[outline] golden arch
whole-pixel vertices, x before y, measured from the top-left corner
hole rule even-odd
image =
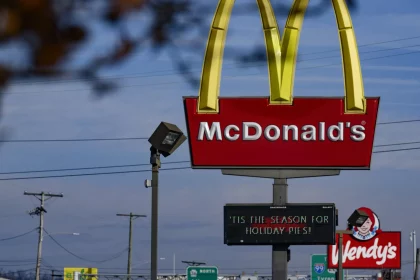
[[[302,27],[304,16],[309,0],[295,0],[288,16],[284,30],[283,41],[281,39],[275,15],[269,0],[256,0],[260,11],[264,33],[267,55],[270,92],[270,104],[276,104],[293,105],[293,88],[300,31]],[[219,0],[210,30],[203,65],[197,109],[198,113],[218,113],[219,109],[218,102],[224,47],[232,8],[236,0]],[[355,114],[366,113],[366,104],[358,50],[351,19],[345,0],[331,0],[336,17],[342,56],[345,96],[345,112]]]

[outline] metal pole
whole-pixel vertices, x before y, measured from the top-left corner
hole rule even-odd
[[[287,254],[288,246],[282,245],[272,245],[272,280],[287,280],[288,275],[287,264]],[[283,205],[287,203],[287,199],[288,189],[287,179],[274,179],[273,190],[273,205]]]
[[[131,279],[131,266],[132,248],[132,228],[133,214],[134,213],[130,212],[129,223],[129,239],[128,256],[127,271],[128,279]]]
[[[175,257],[176,257],[174,252],[173,257],[173,273],[175,277],[176,273],[176,268]]]
[[[150,161],[152,165],[152,195],[151,218],[151,280],[157,280],[157,273],[158,255],[157,257],[158,249],[158,239],[157,241],[158,235],[158,179],[160,163],[160,155],[159,151],[152,147],[151,146],[150,152],[151,150],[151,156]]]
[[[417,280],[418,276],[418,267],[420,256],[420,249],[416,249],[416,262],[415,264],[416,266],[414,274],[414,280]]]
[[[39,222],[39,230],[38,249],[37,253],[36,270],[36,280],[40,280],[40,271],[42,252],[43,233],[44,223],[44,210],[43,212],[44,206],[44,201],[45,199],[44,192],[41,192],[41,200],[40,198],[41,204],[41,209],[39,217],[40,217]]]
[[[416,265],[417,267],[416,263],[417,255],[416,249],[417,251],[416,242],[416,233],[413,229],[412,235],[413,233],[413,263],[414,261],[413,270],[413,274],[415,274],[416,270]]]
[[[339,238],[338,247],[339,245],[338,252],[338,280],[344,280],[342,279],[343,275],[343,271],[342,256],[342,249],[343,237],[343,233],[339,233]]]

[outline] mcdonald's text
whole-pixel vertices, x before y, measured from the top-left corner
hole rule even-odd
[[[346,114],[344,98],[302,97],[295,97],[292,105],[269,104],[269,99],[265,97],[252,97],[226,98],[220,97],[218,112],[212,113],[197,113],[197,97],[187,97],[184,101],[191,156],[192,168],[236,168],[241,167],[264,168],[301,168],[366,169],[370,167],[379,101],[379,98],[366,98],[366,112],[362,114]]]
[[[220,122],[212,122],[210,126],[208,122],[200,122],[198,141],[202,141],[205,139],[211,141],[213,140],[220,141],[224,140],[233,141],[240,139],[248,141],[255,141],[259,139],[263,136],[267,141],[275,141],[280,139],[284,141],[292,140],[293,141],[324,141],[327,139],[333,142],[340,141],[344,141],[344,137],[345,127],[350,130],[349,136],[352,141],[363,141],[366,137],[364,131],[365,129],[363,125],[353,125],[349,122],[338,122],[337,125],[331,125],[327,127],[325,122],[320,122],[317,126],[313,125],[304,125],[300,128],[295,125],[284,125],[280,128],[276,125],[271,124],[263,128],[261,125],[255,122],[243,122],[240,126],[232,124],[226,125],[222,128]]]
[[[364,241],[360,241],[350,236],[352,235],[343,235],[343,251],[342,260],[344,269],[399,269],[401,266],[401,232],[382,232],[370,240]],[[338,268],[338,234],[336,237],[336,245],[332,245],[328,246],[328,268]]]

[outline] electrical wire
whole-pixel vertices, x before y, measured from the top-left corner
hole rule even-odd
[[[81,260],[97,263],[103,263],[119,258],[122,254],[128,250],[128,248],[126,248],[122,251],[118,253],[112,257],[108,259],[98,261],[96,260],[90,260],[79,256],[72,252],[62,245],[54,238],[48,233],[46,229],[44,229],[44,230],[48,237],[52,239],[54,243],[55,243],[65,251],[71,255]]]
[[[405,145],[420,144],[420,141],[413,141],[411,142],[404,142],[398,143],[388,144],[374,145],[375,148],[382,147],[396,146]],[[2,174],[1,172],[0,174]]]
[[[32,229],[32,230],[22,234],[7,238],[1,239],[0,240],[1,241],[5,241],[14,239],[22,237],[27,235],[39,229],[37,228],[36,228]]]
[[[120,168],[131,167],[148,166],[151,164],[149,163],[143,163],[139,164],[115,165],[100,166],[82,167],[74,168],[52,169],[34,170],[20,171],[4,172],[0,172],[0,175],[24,174],[33,173],[48,173],[52,172],[73,171],[86,170],[105,169]],[[420,141],[414,141],[410,142],[406,142],[389,144],[375,145],[374,144],[374,148],[396,146],[405,145],[420,144]],[[188,160],[184,160],[182,161],[178,161],[166,162],[163,164],[169,164],[190,163],[190,161]]]
[[[0,263],[6,262],[5,263],[11,262],[12,263],[27,262],[33,262],[36,260],[32,259],[25,259],[21,260],[0,260]],[[1,263],[0,265],[1,267]]]
[[[81,142],[104,141],[116,141],[139,140],[146,140],[150,138],[151,137],[118,137],[116,138],[90,138],[68,139],[36,139],[8,140],[4,139],[0,140],[0,143],[20,143],[41,142]],[[394,124],[409,123],[420,122],[420,119],[413,119],[409,120],[394,121],[386,122],[378,122],[377,125],[389,125]]]
[[[57,175],[41,176],[25,177],[5,178],[0,178],[0,181],[21,180],[34,179],[55,178],[71,177],[90,176],[104,175],[119,174],[140,173],[145,172],[149,172],[152,170],[148,169],[146,170],[141,170],[121,171],[108,172],[92,173],[75,174]],[[192,167],[179,167],[177,168],[162,168],[158,170],[176,170],[189,169]]]
[[[161,75],[143,75],[146,74],[159,73],[168,72],[172,72],[172,75],[176,75],[176,71],[172,70],[162,70],[145,72],[137,74],[131,75],[116,75],[101,77],[101,79],[111,80],[111,79],[134,78],[143,77],[147,78],[152,77],[159,76]],[[82,81],[87,81],[87,79],[50,79],[47,81],[41,81],[15,82],[12,84],[20,85],[31,84],[29,85],[40,84],[47,84],[52,82],[59,83],[77,82]],[[358,45],[358,48],[361,48],[369,46],[378,45],[402,41],[416,39],[420,38],[420,36],[415,36],[413,37],[409,37],[391,40],[385,41],[375,42],[366,44],[362,44]],[[336,52],[339,50],[333,49],[330,50],[307,53],[303,53],[300,55],[311,55],[325,53]],[[379,51],[385,51],[406,48],[414,46],[404,46],[402,47],[394,48],[382,50],[376,50]],[[372,51],[366,52],[359,52],[362,53],[367,53]],[[227,65],[234,64],[232,63],[227,63]],[[316,59],[325,59],[323,57]],[[201,70],[199,67],[197,70]],[[306,61],[305,59],[301,61]]]
[[[25,263],[15,264],[0,264],[0,267],[10,267],[14,266],[12,267],[21,266],[27,266],[36,264],[36,261],[32,261],[34,262]]]
[[[55,172],[68,171],[88,170],[97,169],[121,168],[128,167],[129,167],[149,166],[151,164],[149,163],[143,163],[141,164],[133,164],[119,165],[99,166],[88,167],[72,168],[55,169],[43,170],[18,171],[8,172],[0,172],[0,175],[22,174],[31,173]],[[178,161],[166,162],[163,164],[172,164],[187,163],[191,162],[189,160],[186,160],[182,161]]]
[[[140,87],[157,86],[173,84],[180,84],[185,82],[183,81],[178,81],[176,82],[169,82],[163,83],[163,82],[147,84],[124,85],[117,86],[119,88],[125,88]],[[367,61],[371,60],[382,59],[392,57],[416,54],[420,53],[420,51],[414,51],[410,52],[396,54],[392,54],[383,56],[360,59],[360,61]],[[341,62],[337,63],[327,64],[307,67],[297,67],[298,70],[305,70],[323,68],[333,66],[341,65]],[[66,92],[74,92],[91,91],[90,87],[83,89],[67,89],[56,91],[58,90],[48,91],[42,91],[42,93]],[[255,74],[246,74],[244,75],[235,75],[227,76],[227,78],[238,77],[255,76]],[[35,92],[28,92],[14,92],[11,94],[39,94],[39,91]],[[241,68],[240,66],[236,68]],[[299,62],[303,62],[303,60]]]
[[[372,153],[384,153],[397,152],[404,151],[415,150],[419,150],[420,148],[420,147],[415,147],[411,148],[407,148],[397,149],[389,150],[379,151],[375,151]]]
[[[0,178],[0,181],[24,180],[42,179],[53,178],[75,177],[88,176],[111,175],[121,174],[138,173],[147,172],[151,172],[149,171],[151,170],[148,169],[144,170],[134,170],[120,171],[104,172],[92,173],[72,174],[54,175],[38,176],[22,177]],[[372,152],[373,154],[378,153],[383,153],[396,152],[412,150],[420,150],[420,147],[415,147],[413,148],[406,148],[389,150],[379,151],[374,151]],[[163,168],[159,169],[164,171],[177,170],[191,169],[190,165],[187,167]]]

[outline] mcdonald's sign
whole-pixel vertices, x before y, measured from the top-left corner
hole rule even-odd
[[[334,169],[369,169],[370,165],[380,97],[365,98],[359,56],[351,19],[345,0],[332,0],[332,5],[336,16],[343,66],[345,96],[333,98],[329,97],[293,97],[293,87],[299,37],[309,0],[295,0],[286,22],[282,40],[272,7],[269,0],[257,0],[265,38],[269,75],[270,97],[219,97],[219,90],[224,46],[232,7],[235,0],[219,0],[210,31],[203,66],[199,97],[184,97],[184,105],[189,138],[192,168],[253,168]]]

